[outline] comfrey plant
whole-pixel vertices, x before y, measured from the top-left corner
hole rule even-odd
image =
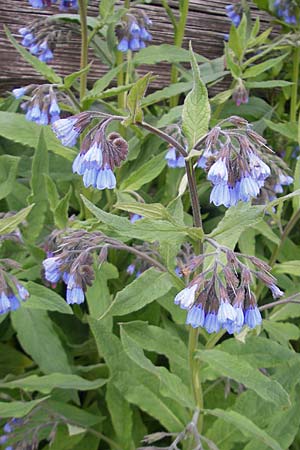
[[[149,31],[149,27],[153,24],[146,14],[142,11],[137,15],[135,11],[129,10],[123,17],[121,23],[117,25],[116,30],[116,34],[119,42],[117,47],[119,51],[123,52],[127,52],[129,50],[133,51],[137,51],[141,49],[146,47],[146,43],[152,40],[152,37]]]
[[[40,125],[47,125],[56,121],[59,119],[61,110],[58,104],[58,96],[66,97],[62,94],[64,93],[55,92],[55,86],[47,84],[41,85],[36,85],[32,84],[21,88],[15,88],[12,93],[17,100],[25,96],[29,97],[29,99],[21,104],[22,110],[26,112],[26,119],[37,123]]]
[[[216,448],[296,450],[299,432],[297,383],[299,368],[299,230],[299,160],[293,157],[298,138],[297,122],[299,114],[298,26],[278,19],[275,35],[269,28],[260,33],[259,19],[252,25],[248,1],[235,2],[226,9],[233,22],[223,56],[212,61],[182,47],[189,9],[189,0],[153,4],[101,0],[97,16],[88,16],[88,1],[78,0],[78,14],[60,14],[28,25],[22,30],[23,46],[7,31],[14,48],[46,79],[40,85],[18,86],[0,107],[0,134],[8,154],[1,154],[0,193],[4,215],[0,215],[0,327],[1,391],[0,412],[3,429],[0,444],[8,450],[55,448],[132,450],[137,449],[207,450]],[[80,67],[62,78],[49,64],[57,42],[67,44],[70,30],[81,37]],[[165,42],[153,46],[150,33],[160,26],[159,13],[174,27],[174,46]],[[140,77],[148,63],[155,72],[159,63],[171,64],[169,87],[150,73]],[[93,84],[89,72],[99,58],[106,73]],[[232,83],[214,97],[214,85],[231,72]],[[55,6],[53,1],[31,2],[37,7]],[[289,14],[298,18],[298,9],[289,6]],[[75,2],[57,2],[57,6],[76,6]],[[278,3],[277,20],[284,9],[283,2]]]
[[[70,40],[72,36],[72,32],[76,31],[75,27],[67,23],[63,23],[50,17],[42,20],[39,19],[32,22],[31,24],[19,29],[19,33],[22,38],[21,44],[30,51],[31,54],[36,56],[43,62],[47,63],[53,60],[54,55],[53,53],[58,43],[62,43],[64,44]]]

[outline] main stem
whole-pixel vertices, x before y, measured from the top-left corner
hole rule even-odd
[[[188,355],[189,365],[194,397],[196,406],[200,411],[203,410],[203,396],[202,387],[200,379],[200,361],[194,357],[198,342],[198,329],[190,328],[189,334]],[[201,210],[198,198],[195,173],[191,160],[186,160],[185,164],[192,208],[194,224],[195,227],[202,228]],[[175,139],[162,131],[145,122],[138,123],[138,125],[161,138],[170,145],[178,150],[181,155],[185,158],[188,156],[186,149]],[[197,426],[200,434],[203,426],[203,414],[199,414],[198,422]],[[203,245],[196,243],[195,250],[197,254],[201,254],[203,251]]]
[[[187,19],[189,7],[189,0],[183,0],[182,2],[182,6],[180,9],[180,17],[176,27],[175,26],[174,33],[175,33],[174,38],[174,45],[181,48],[183,41],[184,35]],[[177,67],[173,63],[171,70],[171,84],[173,84],[177,82],[178,76],[178,72]],[[170,106],[173,107],[177,105],[178,103],[178,96],[175,96],[170,99]]]
[[[81,50],[80,69],[84,69],[88,64],[88,38],[87,15],[87,4],[86,0],[78,0],[79,8],[80,19],[81,29]],[[85,72],[80,75],[80,101],[82,101],[86,93],[87,85],[87,72]]]
[[[294,50],[293,55],[293,69],[292,82],[293,82],[291,95],[290,114],[290,118],[291,122],[296,122],[297,120],[297,114],[298,92],[299,71],[300,57],[300,47],[296,47]]]

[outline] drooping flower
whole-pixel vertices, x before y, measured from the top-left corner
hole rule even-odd
[[[263,189],[268,186],[268,190],[270,193],[269,182],[270,180],[274,186],[273,193],[283,191],[282,186],[290,184],[293,180],[286,172],[287,168],[284,162],[277,157],[266,145],[266,141],[259,135],[253,131],[247,121],[238,117],[234,116],[227,119],[228,128],[215,127],[208,134],[204,144],[204,148],[202,154],[197,163],[198,167],[204,168],[207,173],[207,179],[212,182],[213,186],[210,196],[210,201],[217,206],[223,205],[226,207],[235,206],[239,201],[248,202],[254,199],[261,197]],[[267,152],[266,154],[262,153],[264,148]],[[232,128],[233,124],[237,128]]]
[[[34,8],[42,9],[56,4],[58,0],[28,0],[31,6]],[[70,9],[77,9],[78,7],[78,1],[76,0],[60,0],[59,9],[63,11],[66,11]]]
[[[225,7],[227,16],[228,16],[236,28],[237,27],[238,27],[240,23],[242,15],[242,9],[240,5],[238,4],[230,4]]]
[[[21,305],[22,302],[27,300],[29,296],[29,293],[25,287],[12,275],[6,270],[9,268],[15,268],[19,265],[13,261],[8,259],[4,259],[6,260],[0,261],[0,314],[4,314],[8,312],[17,310]]]
[[[295,2],[290,0],[275,0],[273,4],[273,7],[278,17],[283,20],[286,24],[291,25],[297,25],[298,21],[297,20],[297,6]]]
[[[107,119],[87,133],[82,143],[81,150],[73,162],[73,172],[83,176],[83,182],[86,188],[91,186],[100,190],[105,189],[114,189],[116,185],[116,179],[112,169],[120,166],[121,162],[125,160],[128,152],[128,143],[116,132],[110,133],[107,137],[105,132],[110,119]],[[64,146],[74,146],[78,137],[89,124],[94,116],[88,112],[84,112],[66,119],[62,119],[55,122],[51,127]]]
[[[173,168],[181,168],[185,167],[185,160],[183,156],[179,154],[177,150],[173,147],[171,147],[167,152],[165,158],[167,162],[168,167]]]
[[[30,99],[21,104],[21,108],[26,112],[25,116],[27,120],[35,122],[41,125],[47,125],[55,120],[59,119],[60,109],[58,103],[57,96],[52,85],[45,84],[43,85],[29,85],[25,87],[13,89],[12,94],[13,92],[14,97],[18,99],[25,95],[30,96]]]
[[[146,46],[146,43],[152,40],[152,36],[148,30],[152,22],[143,11],[139,11],[138,15],[136,15],[136,11],[130,11],[124,15],[121,23],[116,27],[116,34],[118,38],[119,42],[117,48],[120,52],[126,52],[129,50],[134,51],[138,51]]]
[[[189,261],[186,267],[182,269],[182,273],[190,277],[195,270],[201,270],[184,289],[175,296],[174,303],[187,310],[186,324],[195,327],[204,327],[208,333],[218,332],[222,328],[230,334],[239,333],[246,324],[249,328],[254,328],[262,323],[262,318],[254,295],[251,291],[252,277],[256,277],[264,283],[271,291],[274,298],[283,295],[282,291],[276,286],[276,280],[269,272],[271,268],[266,263],[255,257],[237,254],[209,239],[209,243],[216,248],[216,253],[210,252],[208,257],[213,258],[215,262],[210,264],[208,269],[203,269],[203,264],[206,257],[206,253],[194,257],[194,261]],[[249,261],[257,269],[250,269],[241,259]],[[224,253],[227,263],[220,262],[220,253]]]

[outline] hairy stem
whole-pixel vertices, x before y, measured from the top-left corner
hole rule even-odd
[[[198,328],[192,328],[191,326],[189,333],[188,355],[189,361],[190,372],[191,380],[196,407],[200,410],[202,410],[204,406],[203,401],[203,394],[202,387],[199,374],[200,370],[200,360],[194,357],[195,351],[197,349],[199,330]],[[203,426],[203,414],[199,414],[198,418],[197,427],[199,433],[201,433]]]
[[[293,82],[291,95],[290,114],[290,121],[292,122],[296,122],[297,118],[297,114],[298,92],[299,73],[300,55],[300,47],[296,47],[294,50],[293,55],[293,65],[292,82]]]
[[[81,29],[81,50],[80,69],[84,69],[88,64],[88,38],[87,15],[87,5],[86,0],[78,0],[79,8],[80,19]],[[87,72],[85,72],[80,75],[80,101],[82,101],[86,93],[87,85]]]

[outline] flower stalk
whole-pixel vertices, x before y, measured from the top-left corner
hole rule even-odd
[[[81,70],[85,68],[88,64],[88,38],[87,15],[87,4],[86,0],[78,0],[79,10],[81,29],[81,49],[80,68]],[[87,73],[85,70],[80,76],[80,101],[81,103],[86,93],[87,85]]]

